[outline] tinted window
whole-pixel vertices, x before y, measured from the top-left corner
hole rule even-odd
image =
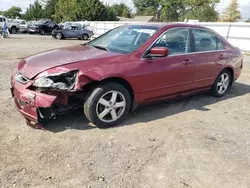
[[[166,32],[153,46],[154,47],[167,47],[169,50],[169,55],[171,55],[187,53],[189,52],[189,33],[188,29],[182,28],[176,28],[178,29],[173,29]]]
[[[195,52],[211,51],[222,50],[224,48],[223,45],[219,39],[217,38],[215,33],[209,31],[197,29],[193,29],[194,38],[195,44]]]
[[[6,20],[4,18],[0,18],[0,22],[5,22]]]
[[[49,21],[49,22],[45,24],[49,27],[54,27],[55,25],[56,24],[52,21]]]

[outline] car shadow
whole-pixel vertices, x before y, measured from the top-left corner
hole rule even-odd
[[[129,114],[129,115],[123,123],[113,128],[124,126],[129,126],[141,122],[149,122],[157,119],[161,119],[169,116],[181,113],[185,111],[193,110],[208,111],[211,109],[205,107],[207,106],[221,101],[222,101],[241,96],[245,95],[250,93],[250,85],[235,82],[233,86],[225,96],[221,98],[215,98],[211,96],[207,93],[199,94],[180,99],[176,100],[167,101],[163,101],[148,105],[139,107],[135,112]],[[60,132],[69,129],[87,130],[92,129],[97,127],[92,126],[83,114],[82,109],[70,113],[60,116],[55,120],[50,122],[44,126],[46,130],[56,133],[56,132]]]

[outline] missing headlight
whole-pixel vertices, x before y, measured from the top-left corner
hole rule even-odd
[[[34,86],[40,89],[65,90],[65,91],[72,90],[74,87],[77,80],[77,75],[78,71],[76,70],[68,72],[57,74],[49,75],[45,77],[38,78],[33,85]]]

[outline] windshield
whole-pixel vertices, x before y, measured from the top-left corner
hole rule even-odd
[[[40,20],[38,21],[34,24],[41,25],[42,25],[46,23],[46,20]]]
[[[122,26],[113,30],[110,31],[89,43],[90,46],[97,47],[100,49],[105,49],[112,52],[126,54],[133,52],[136,50],[146,42],[158,29],[158,27],[148,26],[132,25],[130,26]]]

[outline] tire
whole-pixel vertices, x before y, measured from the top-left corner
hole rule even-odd
[[[64,39],[63,38],[63,37],[62,33],[57,33],[55,38],[58,40]]]
[[[39,30],[40,35],[45,35],[45,31],[42,29]]]
[[[224,69],[224,70],[220,72],[220,73],[216,79],[212,87],[212,88],[211,92],[212,96],[217,97],[217,98],[222,97],[226,94],[229,89],[230,89],[233,77],[231,73],[228,69]],[[221,89],[222,88],[224,89]]]
[[[10,31],[11,34],[16,34],[17,32],[17,28],[13,27],[12,27]]]
[[[99,128],[107,128],[115,126],[119,124],[125,119],[128,114],[130,110],[131,104],[131,98],[130,94],[127,89],[126,89],[121,85],[116,83],[108,82],[109,83],[104,83],[96,87],[90,91],[87,95],[86,100],[84,104],[84,112],[88,120],[94,124]],[[116,97],[114,97],[115,92],[116,93]],[[103,100],[105,102],[100,102]],[[116,100],[112,100],[112,98],[114,99]],[[123,106],[121,107],[118,106]],[[116,115],[113,114],[115,113]]]
[[[89,38],[88,34],[83,34],[82,36],[82,40],[88,40]]]

